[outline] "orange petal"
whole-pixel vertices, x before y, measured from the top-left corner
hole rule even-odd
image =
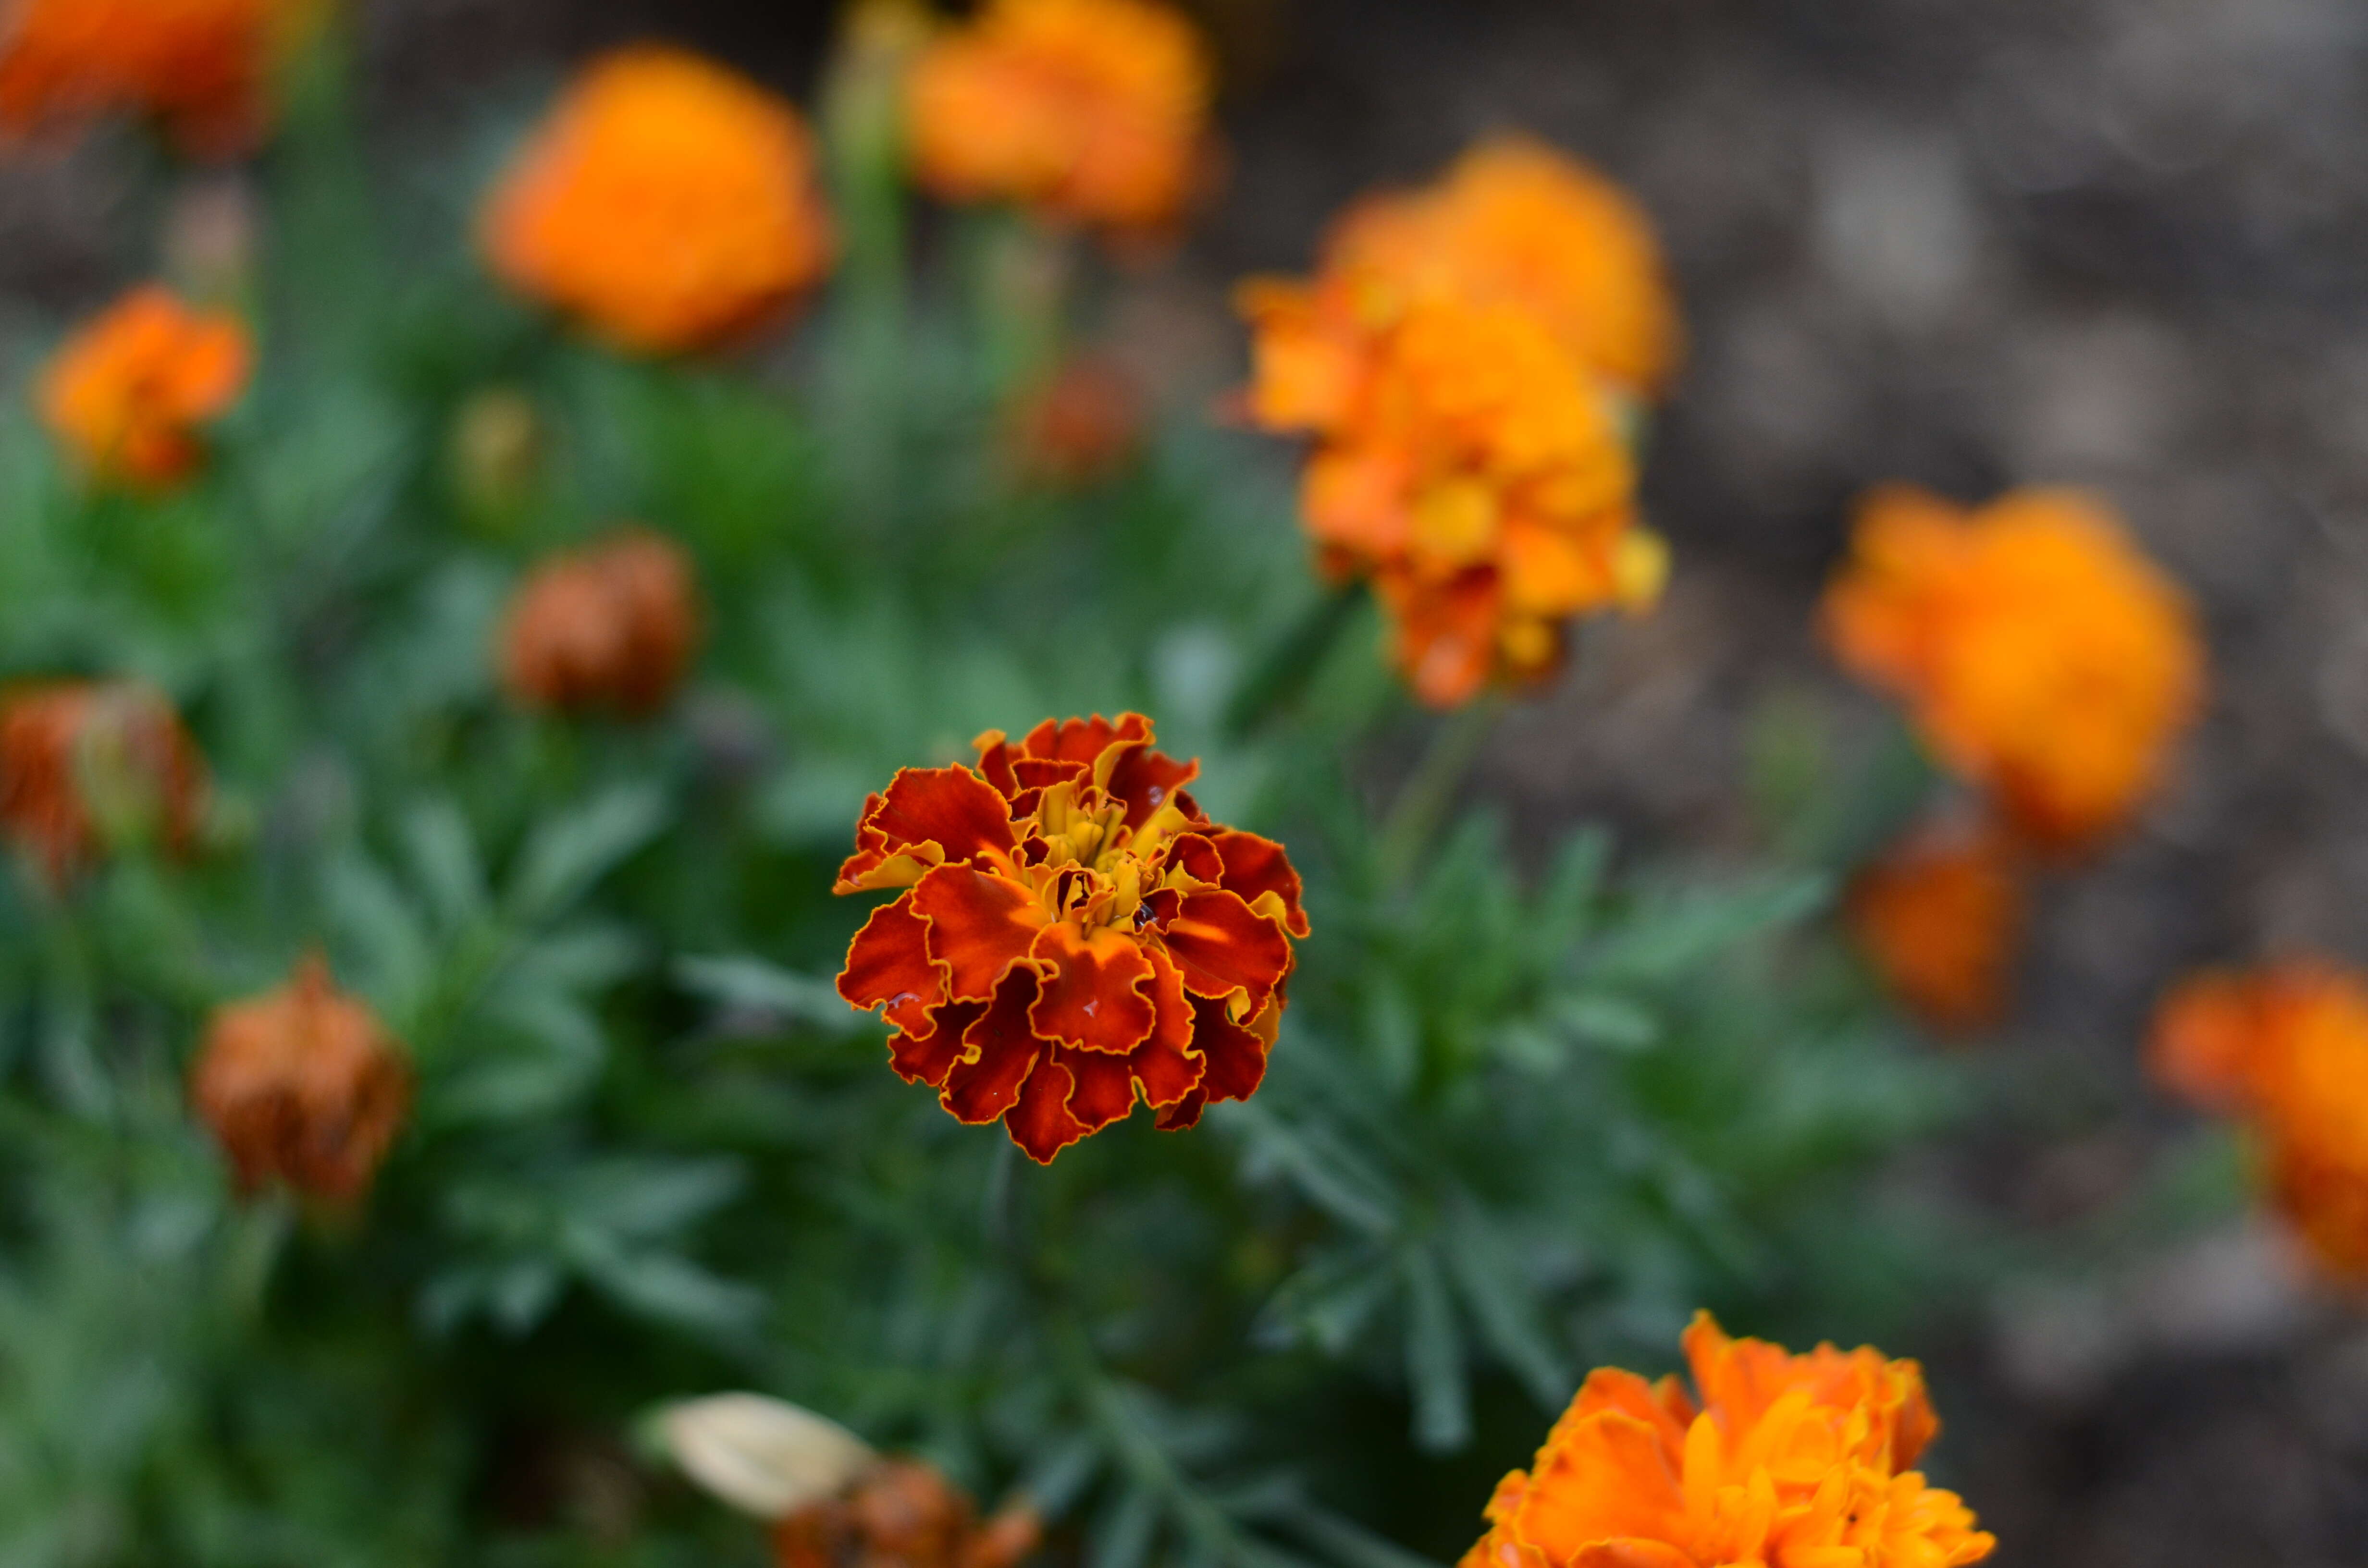
[[[1271,891],[1279,894],[1288,913],[1287,928],[1293,937],[1306,937],[1310,928],[1302,905],[1302,881],[1281,845],[1261,835],[1226,827],[1208,835],[1222,858],[1224,871],[1221,886],[1253,903],[1261,892]]]
[[[1582,1549],[1571,1562],[1570,1568],[1698,1568],[1694,1558],[1668,1542],[1646,1539],[1632,1538],[1595,1542]]]
[[[927,1033],[929,1011],[946,999],[940,979],[927,952],[928,924],[912,911],[909,892],[874,911],[852,941],[836,989],[850,1005],[861,1010],[882,1009],[884,1017],[901,1032]]]
[[[1166,864],[1171,871],[1180,869],[1196,882],[1213,888],[1221,886],[1225,869],[1223,857],[1209,835],[1194,833],[1178,835],[1171,843]]]
[[[1059,1150],[1085,1136],[1091,1129],[1071,1113],[1068,1104],[1073,1089],[1072,1076],[1049,1049],[1037,1059],[1004,1123],[1009,1136],[1031,1160],[1048,1165]]]
[[[1191,998],[1194,1019],[1193,1044],[1205,1059],[1205,1069],[1197,1091],[1210,1100],[1245,1100],[1254,1094],[1261,1083],[1267,1063],[1269,1046],[1255,1031],[1231,1020],[1223,999]]]
[[[1143,949],[1127,935],[1108,926],[1087,930],[1065,919],[1048,926],[1037,934],[1030,952],[1044,977],[1041,995],[1029,1018],[1038,1035],[1089,1051],[1125,1054],[1150,1037],[1156,1011],[1146,990],[1154,971]]]
[[[1685,1525],[1684,1499],[1668,1453],[1654,1426],[1615,1410],[1604,1410],[1570,1426],[1553,1448],[1541,1453],[1531,1483],[1505,1523],[1518,1540],[1538,1546],[1550,1562],[1570,1562],[1589,1546],[1628,1540],[1668,1540],[1678,1538]]]
[[[892,850],[930,842],[939,845],[948,862],[961,862],[989,854],[1008,855],[1017,842],[1005,799],[984,778],[967,767],[902,768],[863,821],[882,833]]]
[[[900,1032],[890,1037],[889,1046],[892,1069],[907,1083],[925,1083],[934,1087],[942,1087],[954,1065],[962,1060],[964,1049],[962,1037],[967,1029],[987,1008],[985,1003],[948,1003],[939,1007],[921,1033]]]
[[[1193,892],[1173,899],[1176,910],[1160,922],[1161,936],[1182,972],[1187,988],[1199,996],[1221,998],[1239,994],[1247,997],[1245,1016],[1258,1012],[1291,967],[1290,941],[1279,923],[1258,915],[1239,894],[1224,891]],[[1166,903],[1172,894],[1154,902]]]
[[[1193,1048],[1194,1014],[1178,970],[1163,951],[1145,949],[1155,972],[1151,988],[1156,1020],[1150,1038],[1132,1052],[1128,1065],[1147,1103],[1158,1108],[1175,1105],[1200,1085],[1206,1068],[1206,1058]]]
[[[1129,1061],[1105,1053],[1056,1047],[1053,1054],[1075,1085],[1066,1101],[1068,1111],[1084,1124],[1087,1132],[1097,1131],[1128,1116],[1137,1096]]]
[[[913,908],[928,923],[928,952],[945,968],[948,994],[961,1000],[986,1000],[1006,972],[1025,955],[1047,915],[1030,890],[1010,878],[981,872],[962,864],[933,869],[912,891]]]
[[[964,1058],[952,1066],[944,1081],[940,1098],[945,1108],[964,1123],[975,1125],[998,1119],[1019,1101],[1021,1088],[1046,1047],[1028,1027],[1027,1013],[1036,995],[1036,976],[1025,967],[1013,970],[997,989],[993,1000],[962,1033]]]

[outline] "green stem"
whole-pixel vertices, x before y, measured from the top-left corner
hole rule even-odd
[[[1236,691],[1224,718],[1229,733],[1247,738],[1303,696],[1344,630],[1350,624],[1365,594],[1360,584],[1341,585],[1317,602],[1275,643]]]
[[[1376,843],[1375,869],[1383,892],[1400,890],[1417,869],[1504,708],[1502,695],[1490,691],[1446,717],[1434,731],[1428,749],[1392,804]]]

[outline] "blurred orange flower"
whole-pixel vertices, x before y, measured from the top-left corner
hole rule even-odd
[[[777,1521],[773,1532],[776,1568],[1011,1568],[1033,1553],[1042,1535],[1040,1519],[1024,1503],[1009,1506],[981,1522],[970,1499],[928,1463],[909,1460],[887,1460],[871,1467],[848,1494],[803,1507]]]
[[[1246,287],[1241,302],[1257,333],[1258,369],[1249,401],[1252,416],[1268,428],[1312,432],[1318,441],[1302,477],[1302,516],[1324,569],[1334,577],[1370,577],[1393,621],[1393,657],[1423,701],[1446,708],[1464,702],[1491,682],[1538,681],[1559,668],[1567,618],[1613,604],[1639,609],[1656,600],[1667,571],[1665,547],[1635,524],[1633,459],[1610,405],[1584,369],[1532,314],[1508,303],[1477,304],[1445,295],[1419,298],[1378,332],[1358,326],[1326,289],[1265,280]]]
[[[1015,434],[1019,469],[1030,480],[1057,489],[1072,489],[1097,483],[1123,471],[1142,449],[1144,420],[1142,395],[1133,379],[1113,361],[1082,353],[1066,359],[1044,381],[1023,395],[1016,407]]]
[[[1966,1030],[1995,1024],[2004,1013],[2013,962],[2027,913],[2021,860],[2011,839],[1987,823],[1973,826],[1933,826],[1913,833],[1853,878],[1846,898],[1846,915],[1861,947],[1900,1001],[1938,1029]]]
[[[155,841],[171,853],[186,853],[196,837],[207,792],[206,766],[165,696],[136,682],[45,682],[16,688],[0,700],[0,827],[58,886],[109,847],[138,840]]]
[[[526,708],[579,711],[606,708],[629,717],[644,717],[665,706],[680,681],[700,635],[700,614],[690,562],[680,547],[663,536],[643,528],[626,528],[586,549],[557,554],[537,567],[512,597],[498,638],[503,680],[514,699]]]
[[[320,0],[19,0],[0,11],[0,128],[24,133],[53,121],[105,112],[141,111],[160,119],[184,153],[203,157],[232,155],[250,149],[261,138],[269,119],[268,78],[279,58],[324,8]]]
[[[316,954],[302,960],[288,983],[266,994],[216,1009],[190,1074],[190,1095],[196,1108],[231,1159],[237,1187],[249,1194],[275,1178],[311,1197],[346,1202],[366,1190],[409,1109],[412,1079],[400,1050],[367,1006],[334,988],[325,961]]]
[[[1298,876],[1279,844],[1211,821],[1184,790],[1199,767],[1154,750],[1151,722],[1130,712],[1114,723],[1099,717],[1044,722],[1015,745],[998,730],[978,737],[976,766],[905,769],[867,805],[836,892],[902,889],[855,937],[837,988],[854,1007],[880,1010],[894,1029],[890,1060],[901,1077],[938,1087],[944,1108],[968,1124],[998,1120],[1030,1158],[1048,1164],[1062,1147],[1128,1116],[1139,1094],[1166,1131],[1193,1125],[1209,1101],[1247,1098],[1258,1087],[1281,1017],[1294,938],[1307,934]]]
[[[1206,165],[1211,68],[1202,44],[1182,15],[1151,0],[990,0],[973,21],[943,34],[922,53],[907,82],[906,134],[917,179],[934,193],[953,202],[1013,201],[1050,219],[1140,233],[1167,228],[1180,217]]]
[[[666,353],[710,346],[759,326],[820,281],[835,259],[834,227],[821,193],[811,136],[791,105],[727,69],[676,49],[643,46],[610,53],[586,67],[514,160],[482,211],[482,241],[494,270],[517,290],[581,317],[597,332],[630,350]]]
[[[1324,248],[1321,272],[1362,320],[1387,320],[1427,296],[1514,304],[1531,313],[1596,374],[1636,397],[1650,400],[1665,391],[1681,354],[1683,334],[1651,221],[1625,191],[1586,165],[1537,140],[1518,135],[1495,137],[1469,150],[1439,182],[1422,188],[1372,197],[1352,208],[1335,226]]]
[[[2271,1197],[2331,1275],[2368,1283],[2368,981],[2322,961],[2300,960],[2245,972],[2206,971],[2177,987],[2159,1006],[2149,1045],[2149,1067],[2156,1078],[2197,1105],[2243,1117],[2260,1136]]]
[[[1918,489],[1896,487],[1876,491],[1861,506],[1850,561],[1826,590],[1824,631],[1841,660],[1863,678],[1903,698],[1919,732],[1946,766],[1991,794],[2009,824],[2033,846],[2067,853],[2089,846],[2118,825],[2161,780],[2170,745],[2197,715],[2203,684],[2203,652],[2191,607],[2176,585],[2137,551],[2103,501],[2073,491],[2020,490],[1971,513]]]
[[[1908,1468],[1938,1430],[1918,1365],[1864,1348],[1846,1353],[1827,1345],[1801,1357],[1758,1340],[1731,1340],[1702,1312],[1683,1336],[1695,1392],[1668,1377],[1655,1384],[1616,1368],[1596,1370],[1554,1428],[1529,1471],[1512,1471],[1498,1485],[1485,1512],[1491,1527],[1463,1560],[1462,1568],[1955,1568],[1988,1558],[1996,1545],[1954,1494],[1930,1486]]]
[[[39,392],[40,410],[51,433],[97,481],[152,491],[167,487],[192,472],[204,456],[197,428],[227,410],[245,391],[253,359],[247,332],[236,318],[225,313],[192,311],[162,286],[144,286],[131,291],[63,343],[43,371]]]

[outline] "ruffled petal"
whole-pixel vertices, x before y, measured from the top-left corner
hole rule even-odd
[[[998,982],[1026,953],[1046,918],[1042,905],[1029,888],[1008,877],[983,872],[962,865],[949,865],[933,869],[912,892],[913,908],[928,925],[928,956],[945,968],[947,994],[961,1000],[985,1000],[995,993]]]
[[[1302,881],[1281,844],[1256,834],[1222,827],[1206,835],[1223,858],[1222,886],[1254,903],[1260,893],[1271,891],[1279,895],[1287,913],[1286,927],[1292,937],[1305,937],[1310,928],[1304,910]]]
[[[1151,1037],[1133,1051],[1127,1063],[1147,1103],[1158,1108],[1174,1105],[1200,1085],[1206,1068],[1206,1059],[1193,1045],[1195,1017],[1179,971],[1167,954],[1157,949],[1146,949],[1154,972],[1150,989],[1156,1014]]]
[[[1126,806],[1128,822],[1138,824],[1147,821],[1159,807],[1169,802],[1180,788],[1199,777],[1199,760],[1179,761],[1150,747],[1147,739],[1142,744],[1123,746],[1110,766],[1104,787],[1110,795]]]
[[[1066,1102],[1069,1112],[1082,1123],[1087,1132],[1095,1132],[1128,1116],[1137,1096],[1130,1064],[1125,1059],[1102,1053],[1055,1047],[1053,1055],[1073,1080],[1074,1087]]]
[[[1159,1109],[1154,1124],[1158,1131],[1168,1131],[1188,1130],[1197,1125],[1207,1103],[1207,1095],[1204,1089],[1196,1087],[1173,1105]]]
[[[941,978],[927,951],[928,924],[912,911],[909,893],[876,909],[851,941],[844,968],[837,981],[837,990],[852,1006],[868,1012],[877,1007],[896,1029],[908,1033],[927,1033],[930,1011],[946,999]]]
[[[1559,1433],[1559,1440],[1540,1453],[1531,1483],[1504,1522],[1507,1532],[1543,1551],[1549,1562],[1570,1562],[1588,1546],[1620,1540],[1668,1540],[1685,1538],[1685,1503],[1678,1473],[1655,1426],[1616,1410],[1604,1410],[1576,1422]]]
[[[1183,974],[1187,989],[1199,996],[1218,998],[1239,995],[1247,1001],[1239,1010],[1244,1017],[1258,1013],[1289,970],[1292,957],[1288,937],[1279,923],[1258,915],[1240,895],[1223,890],[1188,892],[1176,901],[1175,913],[1160,924],[1161,937]]]
[[[1012,750],[1003,731],[988,730],[981,733],[973,743],[978,757],[975,769],[1008,801],[1014,800],[1021,789],[1013,769]]]
[[[891,1066],[906,1083],[925,1083],[935,1088],[943,1086],[951,1069],[962,1060],[965,1049],[962,1039],[967,1029],[986,1009],[986,1003],[945,1003],[926,1024],[924,1033],[899,1032],[890,1037],[889,1047]]]
[[[1205,1060],[1205,1069],[1197,1089],[1210,1100],[1244,1100],[1251,1096],[1262,1083],[1270,1043],[1255,1030],[1232,1020],[1223,1000],[1194,996],[1191,1000],[1194,1019],[1193,1044]]]
[[[1022,1085],[1047,1048],[1029,1028],[1026,1015],[1036,995],[1035,972],[1023,967],[1012,971],[996,990],[994,999],[964,1030],[962,1039],[963,1056],[946,1075],[940,1098],[945,1108],[964,1123],[975,1125],[998,1119],[1018,1102]]]
[[[901,853],[921,861],[930,859],[921,846],[934,844],[939,852],[935,859],[958,863],[984,857],[1008,857],[1018,842],[1006,801],[992,785],[968,767],[900,769],[884,793],[872,799],[859,828],[859,853],[841,872],[842,892],[859,863],[876,854],[889,859]]]
[[[1047,1050],[1036,1061],[1014,1105],[1003,1119],[1007,1131],[1025,1153],[1039,1164],[1048,1165],[1061,1149],[1087,1135],[1090,1129],[1068,1109],[1074,1081],[1053,1051]]]
[[[1166,881],[1168,885],[1180,885],[1177,881],[1178,871],[1193,882],[1213,888],[1222,886],[1226,865],[1212,838],[1201,833],[1178,835],[1171,843],[1166,861]]]
[[[1044,979],[1030,1021],[1039,1036],[1088,1051],[1125,1055],[1151,1036],[1156,1018],[1155,1005],[1148,993],[1154,968],[1143,949],[1126,934],[1107,926],[1087,930],[1065,919],[1045,926],[1037,935],[1030,952]]]

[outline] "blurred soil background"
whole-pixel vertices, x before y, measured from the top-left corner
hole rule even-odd
[[[1752,744],[1772,711],[1825,715],[1844,750],[1881,726],[1881,706],[1848,689],[1814,642],[1812,608],[1861,487],[1896,477],[1976,499],[2014,483],[2076,483],[2104,490],[2200,603],[2214,647],[2214,697],[2166,799],[2099,862],[2050,879],[1999,1073],[2030,1114],[1936,1158],[1930,1172],[2009,1230],[2048,1237],[2091,1266],[2080,1282],[1958,1303],[1964,1341],[1935,1369],[1952,1434],[1939,1455],[2019,1568],[2355,1568],[2368,1561],[2368,1332],[2288,1284],[2274,1241],[2241,1230],[2105,1254],[2083,1242],[2180,1159],[2188,1124],[2140,1082],[2135,1050],[2156,993],[2186,966],[2305,949],[2368,959],[2368,6],[2324,0],[1201,0],[1225,60],[1229,185],[1180,256],[1130,285],[1103,328],[1175,403],[1194,405],[1239,376],[1241,347],[1224,290],[1243,272],[1304,268],[1327,216],[1369,185],[1424,177],[1484,131],[1521,127],[1599,162],[1637,192],[1662,229],[1691,328],[1690,367],[1653,439],[1646,496],[1679,562],[1669,601],[1650,619],[1591,632],[1582,666],[1552,696],[1514,711],[1483,768],[1525,834],[1605,816],[1650,851],[1750,845]],[[452,150],[503,101],[524,110],[570,58],[652,33],[708,49],[809,100],[831,8],[760,0],[365,0],[366,74],[373,126],[395,152]],[[151,237],[128,231],[124,146],[104,142],[0,165],[0,344],[31,316],[93,306],[133,274]]]

